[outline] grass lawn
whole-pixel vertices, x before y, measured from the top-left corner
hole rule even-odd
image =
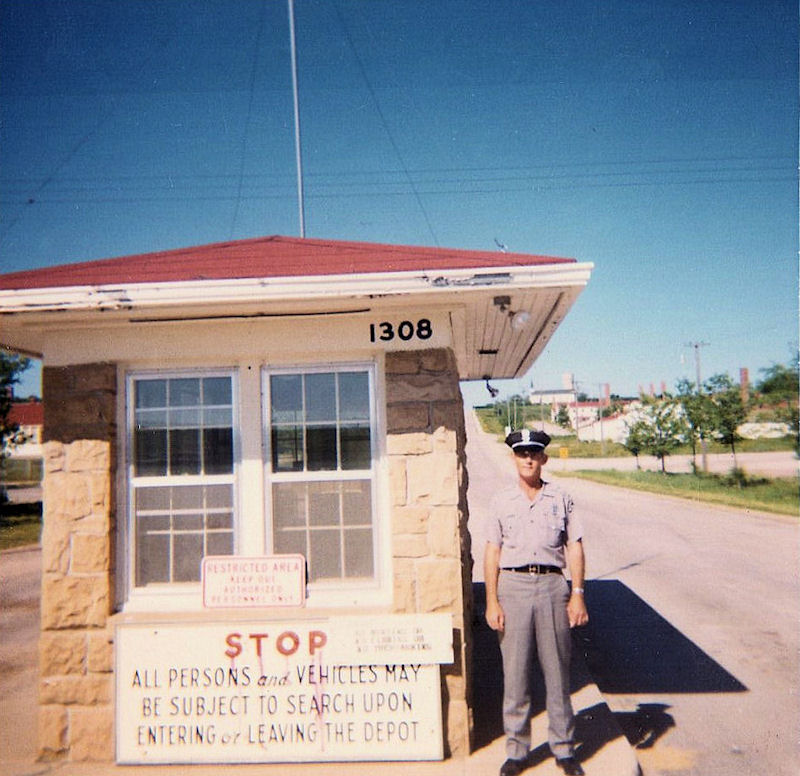
[[[38,543],[40,539],[41,527],[41,503],[32,504],[3,504],[0,508],[0,551],[19,546]]]
[[[797,478],[734,477],[727,475],[664,474],[660,472],[642,471],[625,472],[613,470],[579,470],[570,472],[559,472],[559,476],[576,477],[606,484],[734,507],[796,516],[800,516],[800,498]]]

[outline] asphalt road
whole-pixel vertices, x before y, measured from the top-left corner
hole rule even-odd
[[[588,566],[587,599],[591,620],[583,636],[588,665],[612,711],[634,744],[645,776],[750,776],[757,773],[785,776],[797,774],[799,758],[798,655],[800,651],[797,610],[800,594],[797,521],[614,488],[562,476],[561,483],[571,490],[585,523]],[[468,413],[468,464],[470,483],[470,517],[476,580],[481,577],[481,516],[490,494],[511,469],[505,448],[481,432]],[[558,458],[547,465],[560,475]]]

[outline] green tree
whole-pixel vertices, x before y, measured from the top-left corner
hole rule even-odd
[[[638,455],[645,449],[649,426],[643,420],[636,420],[627,430],[627,435],[622,445],[635,457],[637,469],[641,469]]]
[[[560,405],[557,413],[555,418],[555,422],[559,425],[565,428],[571,428],[571,420],[569,414],[568,408],[564,405]]]
[[[665,458],[684,441],[687,429],[686,422],[675,400],[668,396],[664,398],[652,399],[644,399],[644,406],[641,421],[644,425],[642,432],[644,450],[661,461],[661,473],[666,473]]]
[[[687,379],[681,379],[676,383],[677,393],[676,398],[682,409],[686,423],[686,436],[692,447],[692,465],[695,472],[697,471],[696,455],[698,441],[702,443],[712,434],[712,406],[708,396],[696,390],[696,384]]]
[[[800,390],[800,375],[798,371],[798,358],[795,357],[794,362],[786,365],[774,363],[769,367],[760,370],[764,375],[762,379],[757,385],[757,390],[765,396],[773,397],[779,401],[792,400],[796,401]]]
[[[705,383],[705,388],[708,393],[711,406],[711,416],[712,432],[715,438],[722,443],[730,446],[734,461],[734,469],[738,468],[736,457],[735,443],[742,439],[738,432],[738,428],[745,420],[747,416],[747,409],[742,399],[740,387],[726,374],[717,374],[708,379]]]
[[[798,405],[800,397],[800,371],[798,367],[798,356],[794,356],[793,362],[786,365],[776,364],[761,370],[764,376],[757,386],[763,400],[774,406],[776,418],[787,424],[794,441],[795,452],[800,456],[800,414],[798,410]]]
[[[29,359],[0,350],[0,461],[6,458],[16,444],[22,443],[24,439],[17,424],[10,421],[9,417],[13,402],[13,386],[19,383],[21,375],[30,365]]]

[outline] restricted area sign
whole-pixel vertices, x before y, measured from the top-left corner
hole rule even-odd
[[[453,662],[452,616],[443,614],[344,616],[321,619],[281,622],[255,620],[206,623],[119,624],[116,633],[116,726],[117,762],[127,764],[158,763],[248,763],[385,760],[434,760],[443,758],[442,703],[439,664]]]
[[[301,555],[274,555],[259,557],[227,556],[207,556],[202,559],[202,572],[203,607],[212,608],[271,607],[276,606],[305,606],[305,558]]]

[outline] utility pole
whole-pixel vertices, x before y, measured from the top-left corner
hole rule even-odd
[[[709,345],[707,342],[700,341],[694,342],[686,343],[686,347],[693,347],[695,356],[696,378],[697,395],[701,395],[702,391],[700,348]],[[708,470],[707,457],[707,443],[704,435],[701,434],[701,443],[702,469],[705,474]]]

